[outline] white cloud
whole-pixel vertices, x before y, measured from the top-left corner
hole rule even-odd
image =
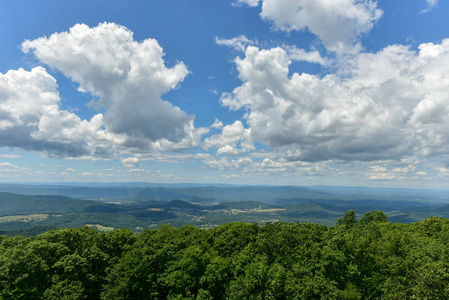
[[[377,166],[371,166],[370,169],[374,172],[379,173],[383,173],[387,172],[387,168],[386,167],[375,165]]]
[[[251,130],[249,129],[245,129],[241,121],[236,121],[232,124],[224,126],[221,133],[217,134],[205,139],[203,144],[203,148],[207,149],[212,148],[218,148],[217,153],[219,155],[225,154],[228,155],[236,155],[254,149],[254,146],[251,142],[250,138]]]
[[[127,158],[122,158],[121,161],[122,165],[126,168],[136,168],[140,167],[139,159],[136,157],[129,157]]]
[[[426,0],[427,4],[427,7],[425,9],[421,10],[421,13],[426,13],[431,11],[434,7],[438,5],[438,1],[440,0]]]
[[[72,27],[69,32],[56,33],[48,37],[44,37],[31,41],[26,41],[21,45],[25,53],[33,53],[39,61],[59,70],[78,84],[80,92],[87,92],[98,98],[98,104],[107,111],[104,115],[97,115],[91,122],[108,129],[103,138],[126,147],[140,149],[155,149],[160,150],[163,146],[178,149],[188,147],[189,142],[196,143],[197,135],[205,132],[199,132],[193,125],[193,116],[188,115],[178,107],[167,101],[160,99],[162,95],[177,86],[189,72],[181,61],[171,68],[167,68],[163,59],[164,52],[155,39],[147,39],[140,42],[134,41],[132,32],[122,26],[112,23],[102,23],[92,29],[82,23]],[[74,114],[71,121],[65,112],[53,111],[52,115],[59,115],[64,122],[59,125],[67,130],[72,122],[82,123]],[[46,120],[41,118],[40,124],[46,134],[50,129]],[[82,130],[77,134],[87,131],[85,124],[81,124]],[[48,136],[42,134],[39,138],[49,140]],[[61,136],[53,134],[54,139],[60,140]]]
[[[14,147],[45,152],[49,155],[64,156],[79,156],[85,154],[91,154],[96,152],[96,147],[93,143],[94,138],[101,142],[102,129],[97,121],[100,115],[93,117],[91,121],[82,121],[74,114],[64,110],[60,110],[60,99],[57,89],[56,80],[42,67],[37,67],[28,72],[22,69],[9,71],[5,74],[0,74],[0,112],[1,116],[0,127],[0,146]]]
[[[15,169],[19,168],[19,167],[8,162],[2,162],[1,164],[0,162],[0,167],[3,168],[11,168]]]
[[[262,0],[262,6],[261,17],[268,21],[273,22],[275,28],[279,30],[288,31],[298,31],[307,30],[316,35],[323,43],[326,48],[331,51],[335,51],[340,54],[354,53],[360,50],[362,46],[358,43],[361,35],[368,33],[376,22],[383,14],[382,10],[378,9],[376,1],[368,0],[336,0],[332,1],[324,0]],[[238,1],[245,2],[254,7],[258,5],[258,1]]]
[[[308,52],[303,49],[298,48],[295,46],[286,46],[288,45],[282,47],[286,50],[290,59],[294,61],[304,61],[312,63],[316,63],[322,65],[326,65],[330,63],[323,58],[322,58],[319,52],[320,51],[312,51]]]
[[[386,173],[378,173],[372,174],[369,178],[369,179],[376,180],[392,180],[397,178],[391,173],[389,172]]]
[[[415,171],[416,167],[412,166],[407,166],[403,167],[397,167],[392,170],[393,173],[410,173]]]
[[[244,52],[245,51],[247,46],[250,45],[256,45],[258,44],[257,40],[251,40],[246,37],[247,36],[241,35],[235,38],[227,39],[216,37],[215,38],[215,43],[219,45],[222,45],[230,47],[236,50]]]
[[[222,104],[234,110],[246,109],[245,119],[250,131],[251,142],[259,142],[281,151],[288,160],[321,161],[336,159],[351,161],[374,161],[384,159],[400,160],[404,158],[416,156],[449,156],[449,89],[449,39],[439,44],[421,44],[417,53],[405,46],[395,45],[387,47],[376,53],[366,53],[357,55],[351,63],[344,66],[335,74],[330,74],[321,78],[315,75],[295,73],[289,76],[290,59],[285,50],[278,48],[263,50],[249,46],[243,59],[238,57],[235,61],[243,84],[230,93],[223,94],[221,98]]]
[[[369,175],[369,179],[376,180],[402,180],[404,176],[401,176],[397,173],[402,173],[407,171],[397,169],[396,167],[391,173],[386,167],[381,166],[378,165],[374,166],[370,166],[371,172]]]
[[[319,162],[313,164],[308,162],[294,161],[289,161],[276,155],[270,158],[266,157],[261,160],[248,157],[229,158],[229,157],[218,158],[210,156],[203,158],[203,161],[208,168],[215,170],[230,170],[232,171],[237,170],[243,174],[259,175],[280,174],[284,175],[303,176],[322,175],[325,171],[329,175],[335,170],[328,164]]]
[[[5,74],[0,74],[0,145],[38,151],[50,156],[81,157],[110,157],[122,152],[133,152],[181,151],[199,145],[203,134],[208,132],[209,128],[195,128],[193,121],[194,117],[187,115],[183,110],[160,98],[163,94],[176,87],[189,72],[181,61],[169,69],[165,65],[163,51],[155,39],[149,39],[139,42],[133,40],[132,32],[122,26],[111,23],[102,23],[92,29],[82,23],[74,26],[68,32],[56,33],[51,36],[23,42],[22,48],[25,53],[32,53],[41,62],[61,72],[78,84],[80,92],[87,92],[98,98],[98,105],[104,108],[105,113],[95,115],[89,120],[82,120],[75,113],[60,109],[60,98],[56,81],[41,65],[28,72],[22,69],[9,71]]]
[[[234,4],[242,4],[244,3],[250,6],[251,7],[255,7],[259,5],[260,0],[236,0],[238,1]]]
[[[219,120],[216,117],[214,122],[210,127],[212,128],[219,129],[223,127],[223,123]]]

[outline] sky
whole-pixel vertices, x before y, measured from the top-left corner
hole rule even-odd
[[[330,185],[423,188],[449,188],[449,0],[209,0],[97,1],[0,0],[0,182],[115,182],[210,183],[288,185]]]

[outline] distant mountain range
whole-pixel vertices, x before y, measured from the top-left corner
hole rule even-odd
[[[273,202],[280,199],[330,199],[353,200],[399,200],[429,202],[449,203],[449,190],[429,189],[376,188],[355,187],[319,186],[309,186],[305,187],[295,186],[252,186],[193,184],[167,184],[145,183],[44,183],[39,184],[4,183],[0,185],[0,192],[6,192],[29,195],[61,195],[81,199],[95,199],[99,200],[125,198],[169,200],[179,199],[204,202],[217,201],[236,201],[249,200]]]
[[[449,190],[382,189],[372,188],[316,186],[310,187],[280,186],[202,186],[186,184],[166,185],[129,183],[119,184],[73,184],[0,184],[0,234],[35,234],[50,228],[65,227],[95,226],[98,230],[108,230],[127,227],[136,232],[149,228],[156,228],[166,222],[178,226],[190,224],[202,227],[213,227],[223,223],[240,221],[258,223],[281,221],[296,222],[313,222],[326,225],[334,225],[337,219],[347,211],[353,209],[359,217],[368,211],[383,210],[392,222],[415,222],[431,216],[449,217]]]

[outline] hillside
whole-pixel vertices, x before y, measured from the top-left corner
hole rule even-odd
[[[307,223],[289,223],[283,222],[261,225],[237,222],[224,224],[212,229],[204,230],[189,225],[178,228],[166,224],[157,230],[148,230],[137,235],[126,229],[101,234],[89,227],[75,229],[71,228],[45,232],[35,237],[28,238],[0,236],[0,299],[146,299],[150,294],[152,299],[366,299],[449,299],[449,279],[447,275],[449,264],[448,219],[431,218],[411,224],[395,224],[387,221],[387,217],[380,211],[369,212],[357,220],[351,210],[334,226],[330,227]],[[320,206],[312,205],[299,206],[294,209],[301,212],[309,210],[321,211]]]
[[[147,228],[157,228],[164,224],[168,223],[178,227],[189,224],[204,228],[213,228],[221,224],[240,221],[261,224],[280,221],[297,222],[309,222],[331,226],[348,210],[354,210],[358,216],[370,211],[381,210],[388,214],[392,222],[407,223],[419,221],[430,216],[449,217],[448,205],[442,190],[431,194],[426,199],[424,191],[417,192],[413,199],[408,198],[411,191],[407,190],[400,194],[401,189],[391,189],[337,188],[315,187],[315,192],[311,188],[289,187],[247,186],[216,187],[212,186],[97,186],[93,184],[85,187],[70,185],[13,185],[3,184],[0,189],[20,189],[37,195],[23,195],[0,192],[0,232],[11,236],[19,232],[25,235],[34,235],[48,228],[80,227],[88,224],[99,230],[110,230],[118,228],[128,228],[135,232],[141,232]],[[68,197],[70,194],[84,196],[79,198]],[[43,192],[55,193],[48,196]],[[389,195],[393,199],[384,199]],[[102,193],[108,197],[101,197]],[[95,200],[88,200],[95,196]]]
[[[95,204],[106,208],[107,205],[100,203],[96,204],[96,202],[90,201],[77,200],[62,196],[54,197],[56,196],[32,196],[7,193],[0,193],[0,216],[46,213],[52,214],[65,213],[78,213]]]

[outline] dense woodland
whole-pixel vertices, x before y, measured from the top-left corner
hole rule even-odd
[[[14,237],[0,236],[0,299],[449,299],[449,219],[432,217],[416,223],[405,224],[391,223],[382,211],[367,212],[360,220],[356,221],[354,211],[349,211],[332,227],[308,223],[295,223],[279,222],[262,225],[246,223],[234,223],[224,224],[212,229],[202,229],[189,225],[178,228],[169,225],[137,234],[125,229],[114,230],[108,233],[96,231],[88,227],[51,230],[34,237]]]

